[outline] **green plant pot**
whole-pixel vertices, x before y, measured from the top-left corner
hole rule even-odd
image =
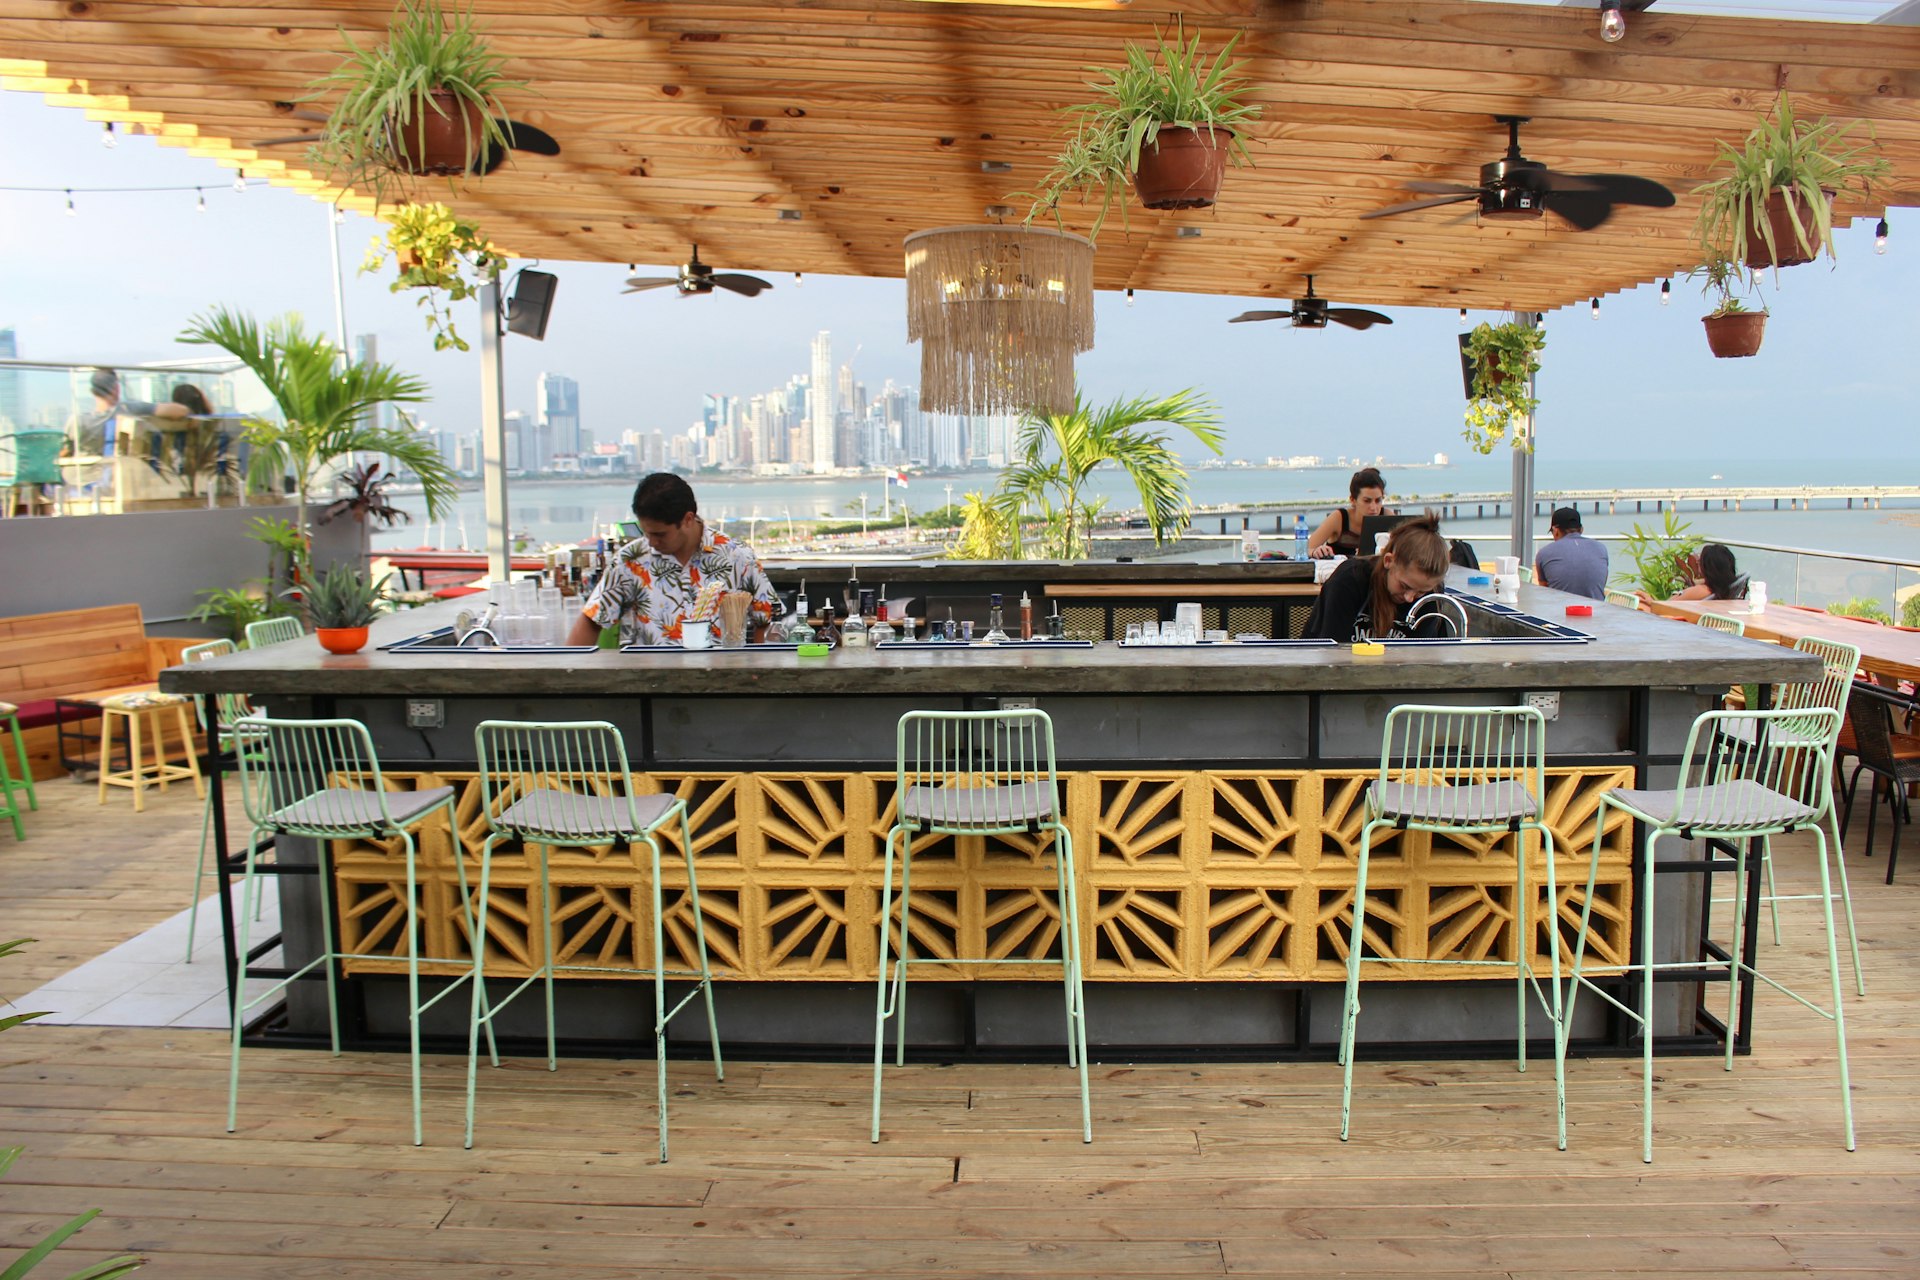
[[[1155,143],[1142,148],[1134,183],[1139,200],[1148,209],[1166,210],[1203,208],[1213,206],[1223,179],[1234,134],[1225,129],[1201,130],[1175,127],[1159,129]]]
[[[1801,200],[1789,211],[1783,192],[1777,189],[1769,195],[1764,211],[1767,228],[1763,231],[1758,216],[1750,217],[1747,227],[1747,244],[1746,265],[1754,270],[1800,265],[1811,261],[1821,246],[1811,212]],[[1766,236],[1770,230],[1777,257],[1769,254]],[[1802,234],[1814,252],[1807,252],[1800,247]],[[1823,191],[1830,208],[1835,192]]]
[[[1710,348],[1715,358],[1737,358],[1754,356],[1761,347],[1767,316],[1766,312],[1742,312],[1723,315],[1710,315],[1702,318]]]

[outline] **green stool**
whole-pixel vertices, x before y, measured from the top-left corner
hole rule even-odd
[[[17,839],[24,839],[19,803],[14,796],[24,791],[30,808],[37,811],[37,795],[17,716],[18,708],[15,704],[0,701],[0,719],[4,719],[13,741],[20,776],[17,780],[11,774],[4,751],[0,749],[0,817],[10,818]]]
[[[473,954],[475,980],[469,1050],[466,1146],[472,1147],[479,1029],[488,1028],[492,1065],[500,1065],[491,1024],[500,1011],[536,982],[544,980],[548,1068],[557,1071],[553,981],[558,971],[652,977],[660,1159],[668,1161],[666,1039],[668,1025],[697,995],[703,997],[717,1081],[724,1078],[689,820],[685,803],[677,796],[638,793],[619,729],[607,722],[554,723],[485,721],[476,727],[475,742],[488,835],[483,845]],[[549,864],[553,847],[593,848],[624,842],[644,842],[651,853],[652,968],[557,964]],[[538,862],[540,895],[528,936],[537,927],[544,941],[540,966],[496,1003],[487,1000],[484,981],[490,881],[495,847],[506,841],[522,842],[528,862]],[[659,829],[676,818],[680,825],[698,970],[667,970],[664,955],[664,916]],[[696,979],[693,988],[669,1009],[664,986],[667,976]]]
[[[306,633],[298,617],[283,616],[259,620],[248,624],[245,629],[246,647],[250,650],[301,639]]]

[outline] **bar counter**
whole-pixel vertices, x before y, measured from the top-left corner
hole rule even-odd
[[[1383,717],[1397,703],[1511,704],[1534,692],[1560,695],[1548,736],[1547,820],[1559,849],[1559,898],[1515,905],[1508,838],[1397,833],[1372,859],[1368,916],[1384,956],[1512,957],[1516,948],[1572,947],[1600,790],[1669,780],[1692,719],[1729,686],[1810,678],[1819,665],[1806,655],[1607,605],[1568,618],[1575,596],[1523,586],[1517,609],[1590,639],[1403,646],[1364,658],[1343,647],[886,648],[802,658],[790,651],[500,653],[425,649],[331,657],[309,640],[164,672],[163,689],[250,693],[274,714],[354,716],[372,729],[391,785],[460,787],[458,832],[428,830],[421,845],[426,954],[461,955],[454,847],[476,856],[483,833],[473,766],[472,729],[483,718],[609,719],[621,727],[643,787],[678,792],[690,805],[708,942],[722,987],[721,1034],[740,1052],[870,1053],[880,861],[892,815],[895,720],[908,709],[977,709],[1015,698],[1041,706],[1054,721],[1067,824],[1075,842],[1092,1039],[1106,1056],[1327,1056],[1336,1034],[1365,781],[1377,766]],[[1043,954],[1055,920],[1051,870],[1030,840],[1015,836],[946,838],[915,856],[915,951],[920,955]],[[644,962],[651,930],[643,848],[555,852],[553,921],[535,920],[536,865],[496,855],[488,977],[523,974],[549,930],[563,951]],[[1029,591],[1037,613],[1089,586],[1128,584],[1165,607],[1205,591],[1277,599],[1312,591],[1307,565],[940,565],[861,568],[929,601]],[[1051,1056],[1059,997],[1045,970],[1014,965],[917,987],[910,1041],[922,1055]],[[1495,1051],[1511,1031],[1512,987],[1381,963],[1364,1033],[1426,1053]],[[354,1024],[369,1044],[395,1033],[392,975],[404,943],[375,907],[394,894],[399,864],[384,848],[339,842],[329,854],[353,989]],[[650,990],[637,983],[575,981],[562,994],[563,1032],[577,1048],[619,1049],[648,1038]],[[1589,957],[1625,957],[1635,901],[1629,825],[1606,832]],[[1704,877],[1685,876],[1686,890],[1661,892],[1661,948],[1675,956],[1700,947]],[[1661,1032],[1676,1048],[1703,1038],[1697,986],[1674,984],[1663,994]],[[1472,636],[1529,634],[1455,571],[1449,581],[1470,607]],[[457,604],[395,614],[375,625],[374,646],[451,624]],[[692,949],[684,873],[665,872],[669,945]],[[1626,1045],[1595,1000],[1576,1033],[1590,1051]],[[312,943],[297,923],[312,884],[285,880],[290,953]],[[276,1030],[310,1031],[318,1001],[301,992]],[[783,587],[820,567],[769,566]]]

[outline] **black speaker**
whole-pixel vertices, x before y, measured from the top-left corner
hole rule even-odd
[[[1473,364],[1467,352],[1467,347],[1470,337],[1468,333],[1457,334],[1460,351],[1460,359],[1464,393],[1469,403],[1474,399],[1473,386]]]
[[[518,276],[515,291],[508,303],[506,325],[509,332],[543,341],[550,316],[558,278],[552,274],[531,270],[522,270]]]

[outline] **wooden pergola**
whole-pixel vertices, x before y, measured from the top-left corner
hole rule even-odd
[[[1695,267],[1692,188],[1708,177],[1718,142],[1739,140],[1784,86],[1802,113],[1862,122],[1895,169],[1866,202],[1842,201],[1837,220],[1920,204],[1920,28],[1633,12],[1625,40],[1603,44],[1593,8],[1406,0],[1155,0],[967,4],[874,0],[773,4],[729,0],[475,0],[482,23],[530,90],[510,96],[510,113],[551,133],[564,148],[559,158],[520,155],[493,176],[465,184],[451,201],[518,257],[616,262],[683,262],[691,242],[719,268],[899,277],[904,236],[929,227],[987,220],[992,205],[1024,214],[1065,130],[1059,109],[1082,99],[1089,68],[1117,64],[1126,41],[1149,43],[1178,18],[1212,50],[1236,30],[1263,118],[1246,131],[1256,167],[1232,172],[1216,209],[1113,219],[1098,241],[1097,286],[1287,297],[1313,272],[1319,294],[1342,302],[1546,311]],[[5,84],[355,209],[371,205],[304,168],[303,147],[250,145],[300,129],[294,104],[346,49],[342,28],[363,45],[380,39],[390,0],[204,0],[188,5],[112,0],[0,0],[0,71]],[[1496,115],[1530,116],[1521,141],[1527,156],[1561,171],[1642,173],[1679,193],[1677,209],[1620,208],[1604,227],[1581,234],[1558,220],[1480,223],[1456,206],[1361,222],[1360,214],[1406,199],[1408,180],[1468,182],[1506,147]],[[1067,205],[1066,227],[1085,230],[1093,210]]]

